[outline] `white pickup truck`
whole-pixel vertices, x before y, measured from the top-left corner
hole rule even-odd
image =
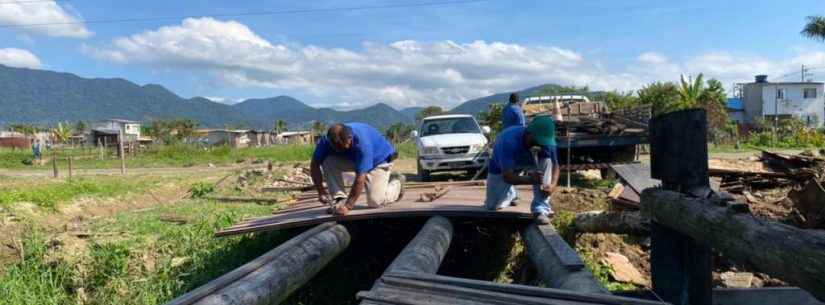
[[[418,127],[419,128],[411,133],[415,140],[418,154],[417,167],[419,177],[424,181],[430,181],[430,174],[437,171],[467,171],[472,174],[481,169],[485,164],[489,156],[485,149],[489,140],[484,136],[490,132],[490,128],[486,126],[481,127],[472,115],[440,115],[424,118]]]

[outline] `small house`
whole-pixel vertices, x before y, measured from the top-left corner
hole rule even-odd
[[[140,138],[140,126],[139,122],[120,119],[110,119],[108,120],[92,123],[89,135],[89,140],[90,144],[95,145],[102,144],[100,145],[109,146],[116,145],[120,142],[119,135],[123,134],[123,143],[137,143]]]
[[[288,132],[283,132],[279,134],[275,137],[275,143],[280,144],[308,144],[312,143],[312,133],[309,131],[286,131]]]
[[[242,148],[249,147],[250,141],[248,134],[249,130],[239,130],[217,129],[210,130],[205,130],[206,133],[205,144],[213,146],[226,145],[233,148]]]
[[[752,83],[743,84],[742,97],[744,112],[744,122],[751,123],[758,118],[770,120],[786,118],[798,118],[811,127],[822,127],[825,120],[825,83],[808,81],[800,82],[769,82],[766,75],[758,75]]]

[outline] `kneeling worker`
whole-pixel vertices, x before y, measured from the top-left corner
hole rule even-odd
[[[555,123],[552,118],[545,116],[539,116],[532,120],[527,127],[521,126],[514,126],[506,129],[497,137],[493,150],[493,155],[489,162],[489,169],[486,187],[485,208],[492,210],[498,210],[511,205],[518,194],[512,185],[532,185],[534,194],[531,206],[531,211],[539,224],[548,224],[553,213],[550,200],[550,195],[554,190],[558,182],[559,170],[555,136]],[[543,173],[539,171],[545,168],[546,162],[552,162],[552,171],[549,183],[543,183]],[[533,147],[538,147],[538,155],[535,159],[532,152]],[[524,176],[517,175],[522,171],[530,171],[528,175]]]
[[[372,208],[378,208],[401,199],[403,192],[404,176],[396,173],[391,172],[393,161],[397,158],[398,154],[389,142],[375,129],[368,124],[358,123],[349,123],[345,124],[336,124],[330,127],[325,138],[322,138],[315,148],[311,162],[311,177],[318,194],[320,202],[331,205],[330,213],[341,215],[346,215],[355,205],[365,188],[367,192],[367,205]],[[356,177],[348,196],[344,189],[343,172],[354,172]],[[322,186],[325,179],[330,192]]]

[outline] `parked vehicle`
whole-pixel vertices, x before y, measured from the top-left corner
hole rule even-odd
[[[425,118],[421,121],[417,129],[411,134],[415,139],[418,157],[417,162],[418,175],[424,181],[429,181],[433,172],[454,171],[468,171],[471,175],[482,169],[486,163],[489,156],[486,150],[488,140],[485,135],[490,132],[490,128],[486,126],[481,127],[472,115],[440,115]]]
[[[592,101],[583,96],[544,96],[525,99],[524,111],[528,120],[538,115],[553,115],[559,108],[563,119],[557,123],[557,139],[559,151],[560,164],[581,165],[585,168],[602,169],[606,175],[606,164],[625,163],[637,161],[640,146],[648,143],[648,121],[651,117],[650,107],[642,107],[618,111],[610,111],[604,102]]]

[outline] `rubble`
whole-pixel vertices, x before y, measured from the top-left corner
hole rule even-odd
[[[644,287],[650,286],[648,279],[644,277],[638,269],[636,269],[627,257],[621,254],[614,252],[606,252],[605,256],[602,260],[604,264],[610,266],[610,273],[614,280],[624,283],[629,283]]]

